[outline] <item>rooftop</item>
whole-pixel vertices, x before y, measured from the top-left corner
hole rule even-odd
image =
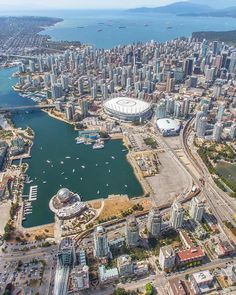
[[[204,257],[206,255],[200,246],[198,247],[193,247],[189,249],[179,251],[177,254],[177,257],[180,262],[184,262],[190,260],[199,259]]]

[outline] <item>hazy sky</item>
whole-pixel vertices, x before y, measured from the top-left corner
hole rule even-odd
[[[0,0],[0,10],[23,10],[27,9],[31,10],[40,9],[69,9],[74,8],[81,9],[114,8],[125,8],[147,6],[160,6],[171,3],[185,0],[37,0]],[[236,0],[190,0],[190,1],[203,4],[212,4],[212,6],[225,6],[236,5]]]

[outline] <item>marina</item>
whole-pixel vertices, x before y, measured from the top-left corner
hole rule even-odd
[[[49,116],[44,112],[39,111],[32,113],[28,113],[14,114],[13,119],[16,127],[25,128],[29,126],[34,130],[35,134],[34,142],[31,152],[32,157],[22,161],[30,166],[26,173],[34,183],[25,183],[23,194],[28,197],[31,186],[37,186],[37,195],[33,194],[32,198],[37,198],[31,204],[32,214],[26,214],[27,218],[23,222],[23,227],[30,227],[50,223],[54,221],[54,217],[48,206],[50,198],[57,192],[60,187],[67,187],[83,196],[84,201],[92,200],[98,198],[106,198],[112,194],[126,194],[131,197],[136,197],[143,194],[143,190],[126,158],[127,151],[123,152],[125,148],[121,140],[110,140],[105,142],[105,148],[96,151],[92,149],[93,143],[91,145],[75,144],[75,139],[78,134],[72,126]],[[16,84],[16,78],[8,79],[16,69],[12,68],[0,71],[0,102],[4,105],[32,105],[33,101],[27,98],[23,98],[17,93],[12,90],[11,85]],[[97,130],[92,132],[85,131],[80,133],[80,135],[94,137],[98,132]],[[109,162],[110,173],[104,168],[107,166],[106,162]],[[129,179],[129,187],[125,189],[126,180]],[[115,156],[116,160],[111,160],[111,156]],[[3,93],[2,87],[6,87]],[[122,175],[118,172],[122,170]],[[96,136],[93,140],[97,140]],[[105,185],[109,182],[109,186]],[[99,189],[99,196],[97,193]]]

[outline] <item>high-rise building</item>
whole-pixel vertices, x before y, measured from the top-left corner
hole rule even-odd
[[[194,130],[197,131],[200,119],[200,118],[205,116],[205,113],[202,111],[198,111],[196,115],[195,123],[194,128]]]
[[[58,260],[61,266],[72,266],[75,264],[76,260],[75,249],[74,245],[74,241],[70,238],[63,238],[59,246],[58,252],[57,257],[58,255]]]
[[[185,76],[191,76],[193,72],[193,60],[192,58],[188,58],[187,60],[186,58],[185,65]]]
[[[221,136],[223,129],[223,124],[221,122],[217,122],[214,126],[213,133],[213,140],[217,142],[220,142],[221,140]]]
[[[224,114],[225,108],[225,104],[223,103],[219,105],[217,115],[216,117],[217,121],[222,121],[223,116]]]
[[[186,118],[188,118],[189,114],[190,106],[190,101],[188,97],[186,97],[183,102],[183,116]]]
[[[197,86],[198,81],[198,77],[196,76],[191,76],[189,80],[189,87],[192,88],[196,88]]]
[[[56,269],[54,285],[53,294],[56,295],[64,295],[68,294],[68,284],[70,269],[75,266],[76,260],[76,256],[75,252],[74,241],[70,238],[63,238],[59,245],[57,257],[57,265]]]
[[[164,246],[160,248],[159,258],[159,262],[161,269],[167,272],[168,272],[172,271],[175,265],[176,256],[174,251],[171,245],[167,245],[169,246]]]
[[[177,118],[181,117],[181,106],[180,102],[175,101],[174,104],[174,117]]]
[[[196,221],[201,222],[202,220],[203,214],[205,209],[205,205],[203,201],[201,201],[198,197],[194,197],[191,202],[190,209],[190,214],[191,218],[195,220]]]
[[[29,71],[32,73],[34,73],[36,69],[35,66],[35,62],[31,60],[29,62]]]
[[[69,86],[69,80],[67,76],[66,75],[62,75],[61,78],[61,83],[63,90],[67,90]]]
[[[63,92],[62,85],[59,83],[54,83],[56,84],[52,84],[51,87],[52,99],[56,99],[61,97],[63,96]]]
[[[106,84],[104,83],[102,86],[102,99],[105,100],[108,98],[108,88]]]
[[[80,102],[81,110],[81,115],[84,117],[86,117],[88,114],[89,103],[88,102],[86,99],[82,99]]]
[[[95,100],[97,97],[97,87],[95,83],[91,89],[91,94],[93,99]]]
[[[196,133],[197,137],[204,137],[206,133],[207,123],[207,117],[201,117],[199,120],[199,121]]]
[[[65,116],[68,121],[69,121],[73,120],[74,114],[74,105],[72,103],[68,103],[65,108]]]
[[[213,89],[213,97],[216,98],[220,97],[222,89],[222,86],[220,85],[215,85]]]
[[[176,201],[172,204],[171,209],[171,216],[170,220],[171,226],[175,229],[181,228],[183,223],[184,217],[184,209],[182,205],[177,201]]]
[[[163,101],[159,103],[156,108],[155,115],[156,113],[156,118],[159,119],[166,118],[166,106],[164,101]]]
[[[166,86],[166,92],[168,92],[169,93],[174,91],[175,85],[175,79],[173,78],[168,77],[167,79]]]
[[[104,227],[98,225],[94,233],[94,256],[99,258],[108,257],[110,253],[107,236],[107,233]]]
[[[233,123],[230,128],[230,133],[229,136],[230,134],[230,139],[233,140],[236,138],[236,123]]]
[[[79,78],[78,82],[78,86],[79,94],[82,95],[84,94],[83,79],[84,78]]]
[[[207,68],[205,71],[205,76],[206,82],[210,82],[214,80],[215,76],[215,68]]]
[[[214,41],[213,44],[213,55],[216,55],[218,51],[218,41]]]
[[[160,236],[161,232],[161,226],[162,220],[159,209],[156,207],[152,207],[148,215],[147,228],[149,235],[152,237],[158,238]]]
[[[139,233],[139,227],[136,219],[135,216],[130,216],[127,218],[126,225],[126,242],[128,247],[135,247],[139,245],[140,238]]]

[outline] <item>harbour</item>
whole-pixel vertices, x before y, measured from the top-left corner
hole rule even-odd
[[[93,149],[91,145],[77,144],[75,140],[78,132],[74,130],[72,125],[64,123],[49,116],[44,112],[39,111],[35,113],[22,113],[13,115],[13,120],[16,127],[26,128],[28,125],[34,130],[35,134],[34,142],[31,152],[31,158],[22,161],[30,166],[27,171],[28,175],[33,182],[29,183],[25,183],[23,195],[29,195],[30,186],[38,186],[37,193],[37,199],[32,202],[32,210],[32,214],[27,214],[23,224],[24,227],[30,227],[50,223],[54,221],[54,217],[49,208],[48,204],[51,197],[62,187],[67,187],[71,190],[80,194],[84,201],[100,198],[106,198],[112,194],[125,194],[131,197],[136,197],[142,195],[143,191],[141,186],[134,174],[133,168],[131,167],[126,158],[127,151],[124,152],[125,148],[121,139],[106,141],[104,149]],[[1,105],[9,106],[20,105],[32,105],[33,101],[28,98],[23,98],[13,91],[11,87],[15,82],[15,78],[8,79],[13,73],[15,69],[0,70],[0,78],[1,84],[6,89],[0,89],[0,101]],[[111,159],[112,155],[116,159]]]

